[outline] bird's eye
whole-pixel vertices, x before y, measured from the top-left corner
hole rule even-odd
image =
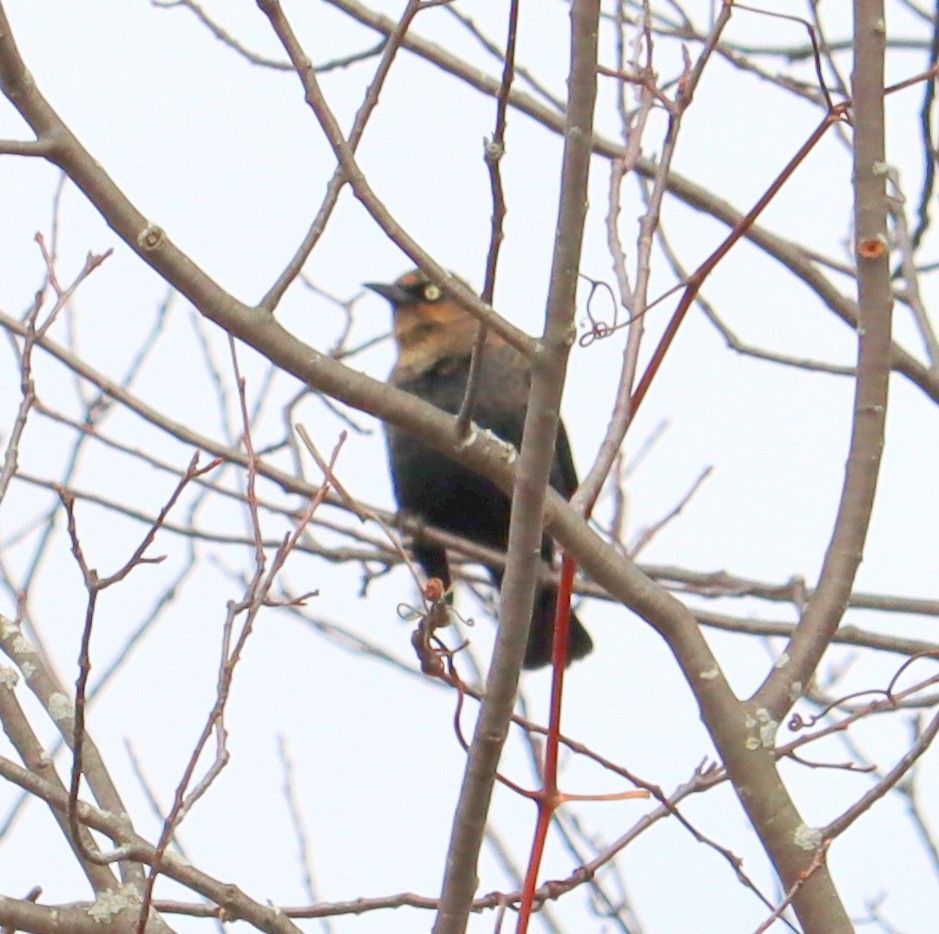
[[[431,283],[428,283],[424,285],[422,292],[424,300],[430,302],[436,302],[441,298],[443,294],[441,289],[435,284]]]

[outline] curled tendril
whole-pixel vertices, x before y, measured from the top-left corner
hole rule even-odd
[[[425,615],[425,610],[403,602],[397,605],[396,612],[399,618],[406,622],[410,622],[421,618]]]
[[[618,305],[612,288],[606,283],[600,280],[595,280],[581,274],[581,277],[591,284],[586,306],[586,313],[590,323],[589,331],[580,338],[578,343],[582,347],[587,347],[596,340],[608,337],[619,328],[618,315]],[[596,316],[594,309],[597,292],[607,294],[611,302],[613,311],[613,321],[610,325]]]
[[[894,699],[888,690],[872,689],[855,692],[836,699],[829,704],[816,714],[811,716],[807,719],[803,719],[799,713],[794,713],[787,724],[788,729],[794,732],[800,729],[813,727],[833,709],[849,701],[866,696],[877,696],[885,698],[892,703]]]

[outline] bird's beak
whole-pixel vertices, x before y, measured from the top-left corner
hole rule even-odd
[[[414,302],[414,296],[404,288],[397,284],[369,283],[364,283],[365,287],[380,295],[393,305],[398,305],[410,303]]]

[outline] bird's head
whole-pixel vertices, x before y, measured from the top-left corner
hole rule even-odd
[[[394,317],[394,334],[399,352],[399,368],[421,373],[430,364],[445,356],[470,353],[478,328],[477,320],[446,294],[439,286],[417,269],[404,274],[391,284],[365,283],[366,287],[385,298],[392,306]]]
[[[366,287],[380,295],[390,302],[395,309],[417,305],[426,305],[430,306],[441,304],[444,300],[444,291],[419,270],[412,270],[399,277],[395,282],[390,284],[378,283],[365,283]]]

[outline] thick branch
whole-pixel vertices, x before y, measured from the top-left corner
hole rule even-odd
[[[532,384],[513,495],[506,572],[500,604],[500,622],[494,657],[467,761],[447,857],[440,906],[434,928],[435,934],[459,934],[464,931],[477,884],[476,869],[499,759],[511,719],[531,618],[539,566],[546,489],[555,452],[560,405],[569,351],[575,335],[574,316],[578,275],[586,214],[593,117],[596,95],[596,69],[600,7],[599,0],[575,0],[571,8],[572,34],[568,108],[558,216],[544,339],[533,361]]]
[[[883,448],[890,361],[892,303],[887,245],[886,165],[884,161],[883,68],[884,44],[883,9],[877,0],[857,0],[855,9],[857,44],[854,74],[855,156],[854,183],[859,292],[859,349],[852,435],[840,505],[818,584],[788,649],[790,664],[774,671],[756,697],[779,717],[791,706],[790,691],[793,682],[807,683],[836,630],[846,608],[860,562],[870,520]]]

